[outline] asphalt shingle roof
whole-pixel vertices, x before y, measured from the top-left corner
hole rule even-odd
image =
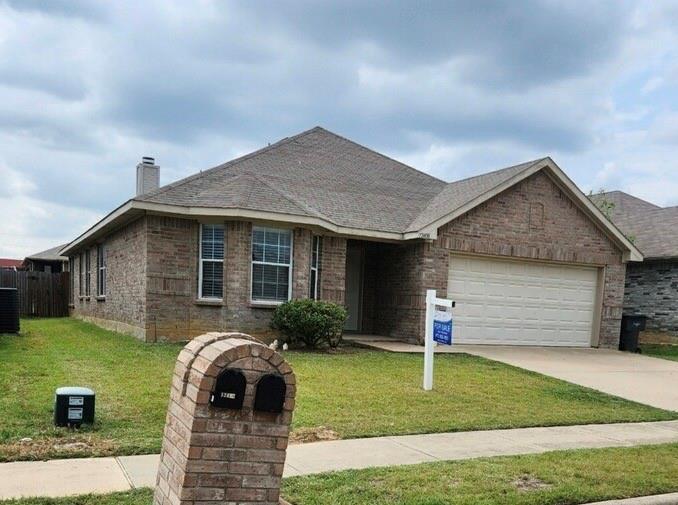
[[[678,207],[669,207],[663,208],[620,191],[614,191],[590,196],[595,203],[600,203],[603,199],[614,204],[610,214],[611,220],[626,236],[632,238],[635,244],[641,251],[646,259],[659,258],[678,258]]]
[[[240,208],[301,216],[318,217],[343,227],[402,233],[418,229],[444,216],[542,160],[533,161],[452,183],[447,183],[326,130],[317,127],[239,158],[135,198],[139,201],[190,207]]]
[[[59,253],[67,244],[64,244],[33,254],[27,257],[27,259],[35,260],[52,261],[65,261],[69,259],[64,256],[59,255]]]

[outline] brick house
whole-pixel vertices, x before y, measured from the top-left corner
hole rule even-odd
[[[627,272],[624,299],[624,312],[630,314],[648,316],[646,331],[641,334],[641,340],[647,342],[653,341],[678,343],[678,206],[663,208],[620,191],[614,191],[593,196],[594,201],[611,203],[609,214],[612,221],[629,237],[633,239],[635,245],[642,251],[645,259],[641,262],[630,262],[627,267]]]
[[[641,254],[581,192],[549,157],[448,184],[318,127],[216,167],[159,188],[158,167],[148,158],[137,167],[137,194],[61,250],[70,258],[74,281],[73,315],[150,341],[187,339],[208,331],[236,330],[271,338],[269,322],[273,307],[289,298],[312,297],[344,304],[349,310],[346,331],[388,336],[420,342],[423,334],[425,289],[432,289],[459,302],[455,311],[455,337],[458,342],[501,343],[532,345],[617,346],[627,260],[642,260]]]

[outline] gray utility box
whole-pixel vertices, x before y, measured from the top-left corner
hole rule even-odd
[[[62,387],[57,389],[55,394],[54,417],[54,424],[57,426],[79,426],[82,424],[93,424],[95,411],[95,395],[94,391],[88,388],[80,387]]]

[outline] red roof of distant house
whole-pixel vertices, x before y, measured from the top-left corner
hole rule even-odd
[[[23,267],[23,260],[14,259],[0,258],[0,268],[15,268],[19,269]]]

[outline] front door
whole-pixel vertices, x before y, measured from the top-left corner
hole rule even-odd
[[[346,262],[346,285],[345,298],[348,315],[345,325],[345,330],[350,331],[360,331],[361,327],[360,323],[361,319],[362,274],[363,266],[363,248],[360,242],[349,241],[347,245]]]

